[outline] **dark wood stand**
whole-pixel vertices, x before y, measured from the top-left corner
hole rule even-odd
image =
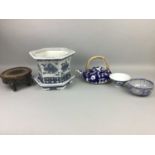
[[[32,70],[30,68],[24,67],[15,67],[17,68],[13,68],[3,71],[5,72],[2,72],[0,76],[1,76],[3,83],[8,84],[15,92],[17,89],[17,85],[21,84],[25,84],[29,86],[32,84],[32,78],[31,74]]]

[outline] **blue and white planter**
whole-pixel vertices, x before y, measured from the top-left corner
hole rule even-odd
[[[34,78],[35,80],[41,87],[50,89],[52,88],[56,89],[63,88],[69,83],[71,83],[71,82],[74,77],[71,73],[71,66],[70,68],[71,57],[75,52],[75,51],[65,48],[44,48],[42,49],[37,50],[33,51],[30,51],[29,53],[32,57],[33,59],[37,60],[38,64],[37,63],[38,69],[38,73],[37,77]]]

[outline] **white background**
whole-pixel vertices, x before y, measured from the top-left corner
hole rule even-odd
[[[73,69],[73,74],[77,75],[72,84],[62,91],[44,91],[37,85],[20,89],[15,93],[1,82],[0,87],[1,100],[4,100],[0,104],[0,111],[1,115],[0,120],[0,133],[3,134],[155,134],[155,107],[154,102],[155,98],[154,91],[149,97],[143,98],[137,97],[130,94],[124,88],[118,88],[111,84],[103,85],[91,85],[83,81],[78,75],[74,73],[75,69],[83,69],[89,57],[96,55],[101,55],[106,57],[112,72],[123,72],[127,73],[133,78],[144,78],[155,81],[155,43],[155,20],[86,20],[28,20],[0,20],[0,69],[1,73],[5,69],[16,66],[30,66],[33,71],[33,75],[37,76],[37,62],[30,57],[28,51],[46,47],[66,47],[76,51],[76,53],[73,57],[71,65]],[[100,66],[104,66],[103,62],[95,61]]]
[[[76,51],[73,61],[72,65],[80,67],[85,64],[89,57],[96,55],[104,55],[112,66],[119,65],[151,65],[155,64],[155,20],[115,20],[107,20],[103,19],[97,20],[89,20],[85,19],[81,20],[51,20],[28,20],[0,20],[0,65],[35,65],[33,59],[29,56],[28,51],[46,47],[64,47],[69,48]]]
[[[50,18],[113,18],[155,18],[154,6],[154,1],[149,0],[145,1],[140,0],[134,1],[129,0],[129,1],[104,1],[86,1],[80,0],[76,1],[37,1],[24,1],[26,2],[16,0],[12,1],[7,0],[1,2],[0,9],[1,13],[0,14],[1,18]],[[141,138],[138,136],[121,138],[121,136],[116,137],[112,136],[112,138],[105,136],[100,136],[100,138],[95,138],[93,135],[90,140],[85,136],[80,137],[76,140],[74,136],[71,140],[68,136],[63,139],[63,138],[58,139],[58,136],[55,138],[49,136],[47,138],[40,136],[38,140],[35,136],[28,137],[26,138],[17,136],[7,137],[2,135],[0,139],[1,145],[1,154],[25,154],[29,153],[30,154],[72,154],[77,152],[79,154],[123,154],[121,155],[128,154],[154,154],[154,136],[142,136]],[[57,11],[59,7],[61,11]]]

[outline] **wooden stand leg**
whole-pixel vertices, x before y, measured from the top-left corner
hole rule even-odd
[[[31,86],[32,82],[32,81],[31,77],[27,77],[26,82],[28,86]]]
[[[12,82],[10,85],[13,90],[16,91],[17,90],[16,83],[17,82]]]

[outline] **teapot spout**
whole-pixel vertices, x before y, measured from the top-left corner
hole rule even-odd
[[[82,75],[83,72],[81,71],[83,70],[77,69],[76,72],[80,75]]]

